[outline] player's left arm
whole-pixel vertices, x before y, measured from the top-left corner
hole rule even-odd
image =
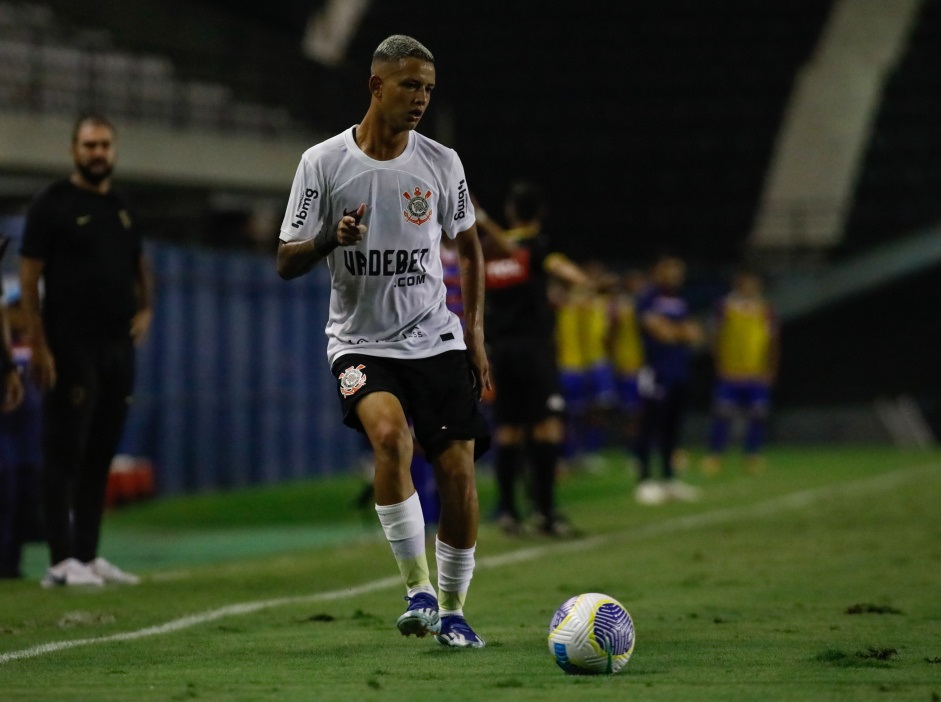
[[[483,326],[484,318],[484,292],[485,288],[484,259],[476,225],[472,226],[455,237],[459,259],[462,297],[464,306],[465,340],[471,366],[477,381],[479,396],[485,390],[492,390],[489,362],[485,351]]]

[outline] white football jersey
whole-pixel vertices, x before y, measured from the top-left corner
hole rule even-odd
[[[314,238],[323,228],[334,229],[345,212],[355,211],[362,202],[368,205],[362,223],[368,228],[364,239],[356,245],[336,248],[326,259],[332,282],[327,327],[327,354],[330,365],[342,354],[356,352],[396,358],[422,358],[465,347],[461,322],[447,307],[440,252],[441,232],[452,238],[476,222],[462,164],[456,152],[412,130],[405,151],[395,159],[380,162],[367,156],[355,143],[352,128],[308,149],[301,158],[280,232],[281,242],[305,241]]]

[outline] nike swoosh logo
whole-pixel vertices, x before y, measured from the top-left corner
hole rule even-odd
[[[83,226],[91,221],[91,215],[81,216],[77,217],[76,222],[78,226]]]

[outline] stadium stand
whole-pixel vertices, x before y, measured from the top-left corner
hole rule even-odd
[[[941,63],[941,0],[925,0],[901,62],[888,81],[855,195],[842,246],[835,252],[838,257],[844,257],[937,224],[941,221],[941,137],[937,127],[941,120],[941,73],[936,69]]]
[[[900,61],[887,81],[859,176],[841,245],[821,253],[813,267],[782,268],[777,274],[777,290],[785,320],[780,402],[784,407],[868,407],[876,412],[883,403],[903,400],[920,421],[924,419],[934,436],[941,436],[941,379],[935,359],[941,351],[938,337],[931,326],[919,322],[919,311],[941,294],[936,281],[941,271],[941,142],[935,125],[941,120],[938,73],[934,68],[941,56],[941,0],[925,0]]]
[[[221,71],[211,79],[186,78],[176,62],[164,53],[149,53],[126,48],[127,36],[102,27],[89,30],[68,23],[50,5],[0,3],[0,100],[6,110],[72,116],[81,111],[95,110],[106,113],[119,122],[140,121],[167,126],[277,133],[308,132],[292,118],[287,108],[274,102],[262,104],[239,98],[232,87],[221,80],[228,75]]]

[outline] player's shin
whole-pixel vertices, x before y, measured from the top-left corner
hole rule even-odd
[[[385,534],[404,580],[408,595],[412,596],[420,591],[434,595],[434,589],[431,583],[425,548],[425,524],[417,491],[401,503],[390,505],[376,505],[376,511]]]
[[[455,614],[463,616],[463,607],[472,577],[475,565],[475,546],[468,548],[456,548],[447,544],[436,538],[436,561],[437,565],[439,593],[438,597],[441,617]]]

